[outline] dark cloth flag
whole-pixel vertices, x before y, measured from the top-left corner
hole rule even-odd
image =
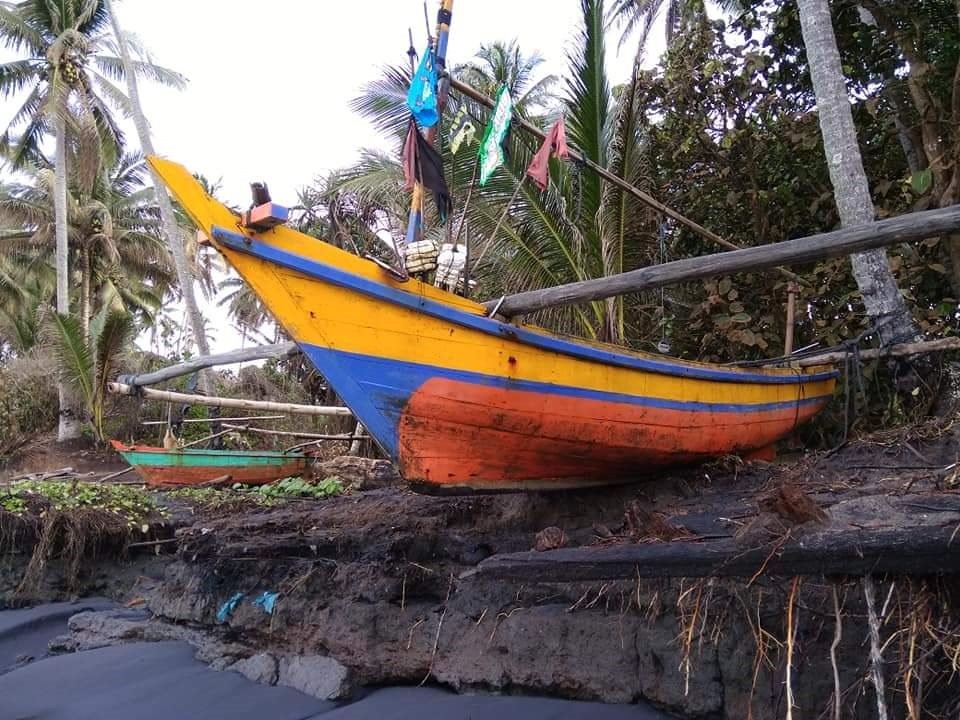
[[[569,149],[567,145],[564,121],[562,116],[553,126],[541,147],[537,152],[526,172],[543,191],[547,189],[549,182],[549,160],[552,154],[559,158],[569,158]]]
[[[403,150],[402,163],[405,180],[405,189],[411,190],[417,181],[433,193],[441,220],[445,220],[452,208],[451,195],[444,176],[442,157],[426,140],[419,131],[415,120],[411,117]]]

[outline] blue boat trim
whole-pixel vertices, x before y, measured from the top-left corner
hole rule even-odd
[[[430,379],[438,378],[543,395],[588,399],[638,406],[709,413],[752,413],[783,409],[793,409],[826,402],[831,395],[824,395],[792,401],[759,404],[687,402],[616,393],[538,382],[517,380],[335,350],[304,343],[302,349],[388,454],[396,460],[398,453],[398,428],[401,415],[409,399],[417,389]]]
[[[837,369],[813,374],[777,375],[737,372],[665,362],[608,351],[563,339],[530,331],[521,327],[465,312],[428,299],[369,280],[293,253],[281,250],[257,239],[215,226],[211,229],[213,237],[229,248],[338,286],[349,289],[459,325],[495,336],[505,336],[527,344],[569,356],[616,366],[668,375],[724,382],[766,384],[798,384],[833,379],[839,375]]]

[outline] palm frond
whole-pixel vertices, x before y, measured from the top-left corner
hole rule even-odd
[[[84,341],[80,320],[74,316],[51,313],[45,339],[50,344],[57,359],[61,374],[67,385],[77,391],[89,408],[94,386],[94,361],[89,348]]]
[[[135,326],[132,316],[124,310],[109,310],[97,334],[92,336],[95,348],[95,383],[94,392],[96,397],[102,398],[107,395],[107,384],[111,379],[134,334]]]
[[[38,24],[31,22],[28,14],[19,11],[19,7],[5,2],[0,8],[0,37],[5,46],[17,51],[26,50],[31,54],[36,56],[42,55],[46,42]]]
[[[180,90],[184,89],[188,85],[185,76],[171,69],[141,60],[131,60],[131,64],[137,77],[153,81],[165,86]],[[125,76],[125,71],[123,63],[120,57],[99,54],[93,57],[93,64],[105,77],[117,82],[124,80]]]
[[[410,82],[410,74],[408,70],[397,67],[385,67],[381,77],[367,84],[359,96],[350,103],[351,110],[370,120],[377,129],[397,138],[403,137],[411,113],[405,104]]]
[[[605,62],[603,0],[581,0],[582,23],[575,36],[575,42],[568,51],[569,73],[567,79],[567,91],[566,102],[568,134],[571,140],[588,159],[601,166],[607,165],[607,151],[609,144],[609,123],[611,91],[606,74]],[[585,218],[594,218],[600,207],[602,186],[600,178],[594,174],[583,176],[583,210]]]

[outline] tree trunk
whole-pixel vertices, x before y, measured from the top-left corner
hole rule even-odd
[[[819,118],[831,180],[842,225],[849,226],[873,222],[875,213],[857,139],[851,108],[833,28],[828,0],[798,0],[802,31],[818,107]],[[869,316],[875,322],[885,322],[879,331],[883,344],[915,339],[919,332],[894,279],[884,251],[879,249],[850,256],[853,272]]]
[[[82,248],[81,308],[81,324],[83,340],[88,346],[90,343],[90,325],[92,300],[91,299],[91,259],[89,247]]]
[[[66,137],[66,124],[64,118],[58,116],[55,120],[55,176],[54,199],[56,249],[55,253],[56,275],[56,307],[58,314],[69,315],[68,240],[67,192]],[[63,442],[80,437],[81,427],[73,402],[73,395],[61,377],[58,381],[59,414],[58,441]]]
[[[167,237],[177,274],[190,327],[200,356],[211,355],[204,329],[203,318],[196,300],[194,282],[185,253],[183,236],[177,223],[172,204],[163,183],[151,166],[150,171],[160,212],[164,233]],[[143,152],[147,155],[155,155],[148,124],[141,105],[136,75],[122,30],[110,0],[105,0],[105,6],[109,14],[124,68],[134,124],[136,129]],[[208,371],[200,371],[200,385],[205,395],[213,395],[213,389]]]

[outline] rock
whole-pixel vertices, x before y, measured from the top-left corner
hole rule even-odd
[[[560,528],[555,526],[551,526],[540,531],[535,537],[534,550],[540,552],[566,547],[568,541],[564,531]]]
[[[133,615],[127,611],[111,611],[92,611],[79,613],[70,617],[68,627],[76,642],[76,650],[88,650],[118,643],[145,639],[146,615],[140,613]]]
[[[391,463],[385,460],[348,456],[341,456],[316,465],[314,471],[315,476],[321,479],[332,476],[339,478],[345,487],[354,490],[373,490],[402,484],[402,479],[397,471]]]
[[[275,685],[278,680],[278,664],[276,659],[273,655],[266,653],[260,653],[235,663],[227,669],[239,673],[253,682],[270,685]]]
[[[295,656],[282,658],[279,663],[277,684],[289,687],[322,700],[340,700],[349,698],[352,693],[349,670],[333,658],[317,655],[310,656]]]
[[[79,650],[79,641],[71,635],[58,635],[48,642],[48,653],[52,655],[67,654],[73,653]]]

